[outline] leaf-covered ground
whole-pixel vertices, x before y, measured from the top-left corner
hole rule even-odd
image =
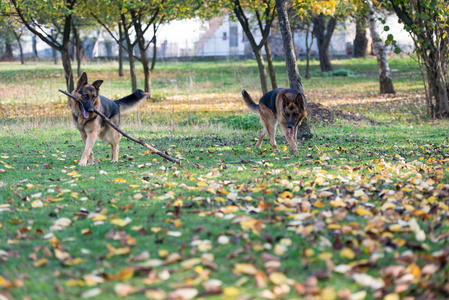
[[[165,131],[154,133],[127,125],[130,133],[143,138],[150,134],[153,145],[183,160],[181,165],[174,165],[146,152],[144,148],[125,139],[121,141],[121,158],[118,164],[111,164],[106,157],[109,152],[107,145],[98,143],[94,149],[99,162],[94,166],[81,168],[75,165],[83,150],[75,129],[63,124],[50,129],[24,130],[2,138],[0,149],[0,280],[1,294],[7,299],[36,298],[109,298],[188,299],[206,297],[225,299],[280,299],[305,297],[309,299],[398,299],[406,296],[424,299],[449,297],[448,272],[448,225],[449,185],[448,124],[417,126],[373,126],[363,123],[357,129],[339,122],[338,126],[316,128],[316,138],[302,143],[298,157],[291,157],[286,148],[275,155],[270,148],[254,149],[256,131],[230,130],[219,125],[191,128],[175,134]],[[281,148],[287,143],[278,135]]]
[[[122,138],[119,163],[110,163],[108,145],[99,142],[93,147],[97,165],[80,168],[76,165],[84,149],[78,132],[70,123],[70,114],[58,89],[63,87],[61,68],[46,64],[24,65],[1,64],[0,115],[0,299],[77,299],[81,298],[104,299],[199,299],[445,299],[449,297],[449,220],[449,122],[429,121],[424,114],[422,83],[416,64],[410,59],[390,59],[397,95],[378,96],[375,59],[333,61],[335,67],[350,69],[357,74],[353,77],[316,77],[304,82],[308,100],[320,104],[312,124],[314,138],[301,144],[297,157],[289,155],[285,139],[278,133],[279,153],[274,153],[266,140],[261,150],[254,149],[260,125],[256,116],[247,113],[238,93],[243,86],[257,99],[259,92],[255,61],[159,64],[153,75],[153,101],[123,120],[122,129],[181,159],[180,166],[166,162],[135,143]],[[110,64],[85,64],[91,79],[105,79],[101,92],[116,99],[129,93],[129,82],[117,76]],[[276,65],[279,82],[285,82],[285,68],[280,60]],[[312,71],[319,68],[317,61],[312,63]]]

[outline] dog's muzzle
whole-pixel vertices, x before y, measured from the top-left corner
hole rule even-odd
[[[93,109],[91,108],[90,108],[87,110],[85,109],[83,104],[81,104],[80,107],[81,113],[85,119],[88,119],[89,117],[89,112],[91,112],[90,110],[92,109],[93,112]]]

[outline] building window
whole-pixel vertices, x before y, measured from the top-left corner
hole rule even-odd
[[[230,47],[238,47],[238,27],[234,25],[231,25],[230,28]]]

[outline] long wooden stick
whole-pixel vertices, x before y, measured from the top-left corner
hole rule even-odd
[[[93,108],[95,113],[98,115],[107,123],[113,128],[121,134],[127,138],[139,144],[148,149],[154,153],[166,159],[175,163],[179,163],[179,160],[176,159],[160,151],[141,140],[133,137],[126,133],[117,126],[108,118],[101,112],[94,108]],[[59,89],[60,92],[76,100],[82,105],[80,101],[81,101],[81,99],[63,90]]]

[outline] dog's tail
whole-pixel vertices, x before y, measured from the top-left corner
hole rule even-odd
[[[256,104],[248,93],[243,89],[242,88],[242,93],[243,99],[246,105],[251,112],[259,114],[259,105]]]
[[[121,99],[113,101],[119,106],[120,111],[121,115],[129,112],[139,107],[149,95],[149,94],[139,89],[137,89],[134,93],[125,97]]]

